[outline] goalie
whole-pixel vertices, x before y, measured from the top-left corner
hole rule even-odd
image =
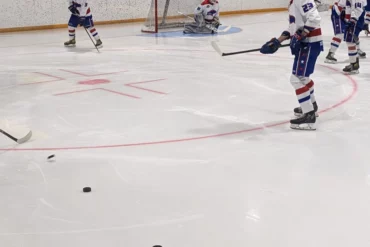
[[[219,5],[217,0],[205,0],[195,9],[194,18],[195,22],[191,23],[185,24],[184,29],[184,34],[211,34],[215,33],[220,25],[219,18]]]

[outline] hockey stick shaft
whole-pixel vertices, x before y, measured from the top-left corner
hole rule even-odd
[[[0,132],[9,138],[16,142],[19,140],[8,133],[4,131],[1,129],[0,128]]]
[[[241,51],[226,53],[220,53],[221,56],[227,56],[240,54],[254,52],[260,51],[261,48],[259,48],[257,49],[245,50]],[[283,45],[279,46],[281,47],[287,47],[291,45],[289,44],[285,44]]]
[[[99,49],[98,48],[95,44],[88,31],[84,26],[84,28],[91,41],[98,52],[100,53]]]

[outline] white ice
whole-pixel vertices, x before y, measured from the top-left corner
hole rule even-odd
[[[0,136],[0,247],[99,247],[103,246],[148,247],[159,245],[166,247],[326,247],[370,246],[370,147],[369,143],[370,101],[370,64],[368,59],[361,60],[360,75],[346,76],[340,72],[348,62],[346,46],[344,42],[337,54],[340,64],[327,66],[324,60],[330,45],[332,31],[329,13],[323,13],[323,28],[326,50],[320,57],[313,79],[316,84],[316,95],[321,111],[316,132],[292,131],[286,122],[292,117],[292,109],[297,106],[296,96],[289,82],[292,60],[289,48],[282,48],[275,55],[267,56],[256,53],[221,57],[210,47],[210,41],[216,41],[225,52],[257,48],[271,38],[280,34],[287,24],[287,12],[280,13],[224,17],[221,23],[242,28],[242,32],[230,35],[207,37],[154,38],[140,36],[140,25],[97,26],[105,46],[98,55],[83,29],[77,31],[77,48],[68,49],[62,46],[67,37],[67,30],[59,30],[2,34],[0,45],[0,128],[20,137],[32,129],[34,137],[27,143],[18,146],[4,136]],[[361,36],[363,50],[370,53],[370,37]],[[84,194],[81,189],[86,186],[92,187],[92,193]],[[45,159],[51,154],[57,155],[52,163]],[[92,83],[94,79],[104,83],[88,85],[79,82]]]

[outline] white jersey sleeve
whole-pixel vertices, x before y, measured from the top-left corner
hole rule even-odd
[[[74,5],[76,7],[80,14],[80,18],[81,17],[91,16],[91,10],[89,5],[88,0],[68,0],[69,2],[69,6]]]

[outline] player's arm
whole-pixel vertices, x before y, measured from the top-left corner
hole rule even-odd
[[[69,5],[68,5],[69,7],[68,8],[73,15],[80,15],[80,14],[76,6],[75,5],[73,0],[68,0]]]
[[[302,35],[303,37],[307,36],[310,32],[320,27],[321,19],[321,17],[314,2],[314,0],[302,0],[297,3],[301,5],[298,8],[300,12],[301,15],[305,17],[307,21],[304,25]]]

